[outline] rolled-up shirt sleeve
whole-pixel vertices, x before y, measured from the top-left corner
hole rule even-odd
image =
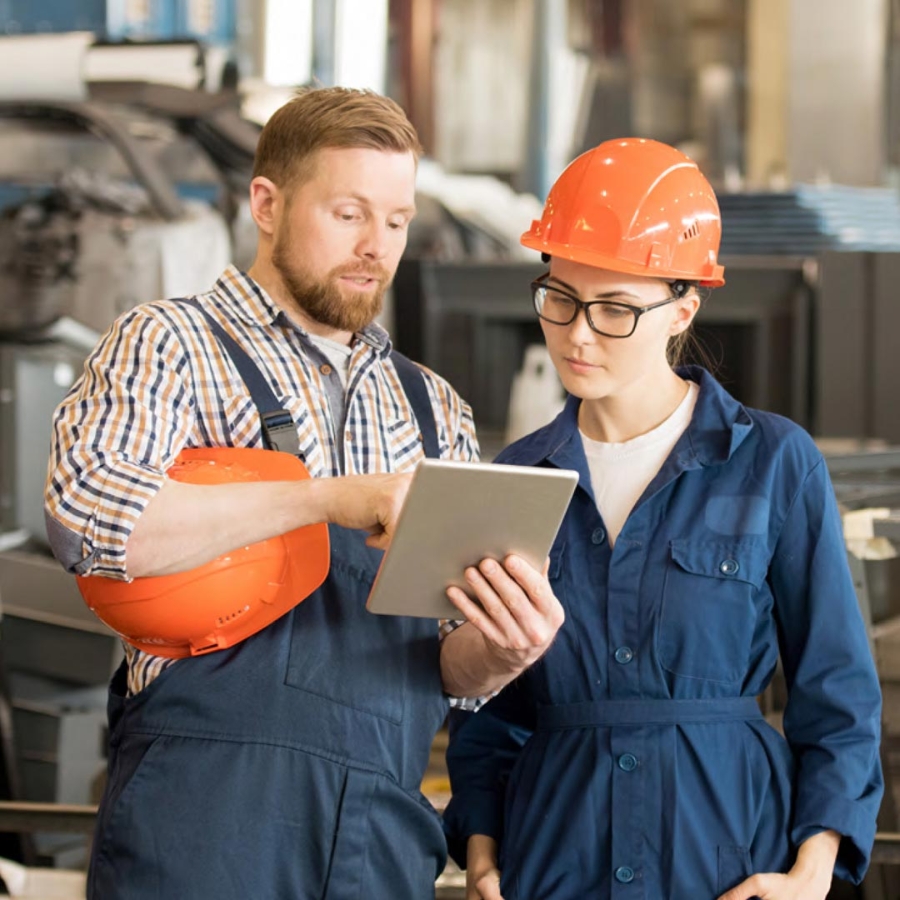
[[[880,755],[881,694],[878,679],[848,567],[840,517],[824,461],[820,461],[807,476],[787,515],[769,573],[781,635],[781,651],[789,692],[783,727],[797,764],[796,791],[791,837],[795,847],[819,831],[831,829],[843,835],[835,871],[839,877],[860,883],[869,861],[883,789]]]
[[[125,546],[142,512],[165,481],[165,472],[187,440],[194,422],[187,360],[177,336],[153,307],[140,307],[117,320],[86,361],[84,373],[54,413],[51,453],[45,492],[45,511],[48,535],[55,555],[69,571],[128,579]]]

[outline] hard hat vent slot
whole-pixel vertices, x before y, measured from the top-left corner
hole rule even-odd
[[[230,623],[234,621],[249,610],[249,605],[246,605],[241,608],[225,616],[221,616],[217,618],[217,625],[220,627]]]
[[[684,242],[700,237],[700,232],[699,223],[695,220],[682,234],[681,241]]]

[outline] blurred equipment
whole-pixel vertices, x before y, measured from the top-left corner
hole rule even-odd
[[[73,580],[50,555],[46,545],[43,504],[52,411],[80,375],[86,355],[116,317],[139,303],[207,289],[231,258],[230,222],[237,216],[234,196],[249,158],[238,129],[229,132],[227,105],[222,99],[178,116],[123,102],[124,84],[108,88],[121,94],[113,101],[8,100],[0,103],[0,581],[3,654],[0,667],[9,714],[0,720],[0,737],[10,746],[7,800],[89,804],[96,776],[103,770],[106,684],[122,656],[121,642],[84,605]],[[50,819],[33,837],[34,856],[40,861],[75,867],[85,864],[85,838],[56,832]]]
[[[545,344],[532,344],[526,348],[522,367],[514,376],[511,388],[506,432],[504,442],[509,444],[551,422],[562,409],[565,403],[566,394],[561,384]]]
[[[0,100],[16,99],[20,100],[53,98],[64,101],[80,101],[86,98],[86,86],[84,78],[85,59],[95,36],[89,32],[78,32],[73,34],[53,35],[0,36]]]
[[[85,896],[86,886],[86,873],[77,871],[31,868],[0,858],[0,876],[6,889],[0,893],[0,897],[7,896],[21,900],[79,900]]]
[[[114,114],[96,104],[41,103],[0,103],[0,177],[0,228],[6,237],[0,259],[0,292],[3,298],[3,334],[29,333],[66,315],[102,333],[117,315],[140,302],[205,289],[227,264],[230,256],[230,238],[221,214],[203,201],[184,200],[179,194],[179,182],[197,179],[209,185],[208,199],[215,199],[226,190],[211,162],[170,128],[121,109]],[[188,240],[194,252],[183,253]]]
[[[175,37],[188,37],[218,44],[230,43],[234,38],[236,26],[236,0],[126,0],[96,0],[74,3],[67,0],[37,3],[32,0],[5,0],[0,6],[0,30],[10,34],[55,33],[88,30],[111,39],[166,40]]]
[[[900,198],[893,188],[872,188],[832,185],[807,185],[801,184],[784,191],[749,191],[745,193],[719,193],[719,203],[725,224],[722,237],[722,254],[797,256],[815,255],[829,250],[900,252]]]
[[[98,41],[89,48],[84,62],[83,77],[88,83],[114,81],[159,83],[176,86],[184,89],[214,91],[220,87],[227,56],[225,51],[191,39],[156,41]]]
[[[828,181],[855,186],[881,185],[887,160],[886,121],[886,86],[889,74],[888,7],[886,0],[857,0],[849,17],[844,0],[748,0],[746,24],[746,119],[745,136],[748,184],[765,186],[778,176],[786,183]]]

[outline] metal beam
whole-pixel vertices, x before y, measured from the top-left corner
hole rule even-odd
[[[561,48],[567,47],[567,25],[568,7],[567,0],[533,0],[532,64],[529,91],[530,99],[522,189],[534,193],[541,201],[545,199],[554,180],[568,160],[551,160],[551,118],[554,101],[554,60]]]
[[[90,805],[69,805],[49,803],[19,802],[0,802],[0,832],[28,833],[43,832],[78,833],[91,834],[94,830],[98,807]]]
[[[313,0],[313,36],[312,59],[312,77],[319,85],[327,87],[333,86],[335,82],[336,32],[336,5],[335,0]]]

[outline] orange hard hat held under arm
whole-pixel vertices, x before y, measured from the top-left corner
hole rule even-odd
[[[322,523],[310,525],[231,551],[199,567],[172,575],[138,578],[128,583],[100,576],[78,576],[76,580],[82,596],[94,613],[129,644],[154,655],[177,659],[227,648],[260,631],[314,592],[326,579],[330,562],[328,527]],[[310,477],[303,463],[291,454],[261,449],[220,447],[183,450],[167,473],[170,479],[187,483],[209,485],[261,481],[300,481]]]
[[[564,170],[550,191],[542,215],[520,239],[523,245],[548,255],[626,274],[697,283],[707,287],[722,287],[724,269],[716,261],[721,233],[721,217],[714,191],[693,160],[674,148],[660,142],[632,138],[605,142],[578,157]]]

